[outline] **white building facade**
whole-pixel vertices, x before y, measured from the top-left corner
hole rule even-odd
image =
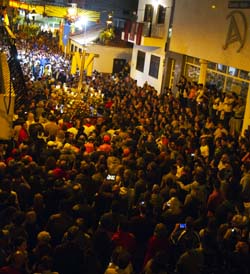
[[[124,31],[121,38],[134,44],[131,62],[131,72],[130,74],[132,78],[136,79],[139,86],[143,86],[145,82],[154,87],[159,93],[161,91],[165,77],[165,69],[166,65],[165,58],[166,52],[168,45],[169,29],[173,5],[173,0],[140,0],[139,3],[137,13],[137,19],[126,23]]]

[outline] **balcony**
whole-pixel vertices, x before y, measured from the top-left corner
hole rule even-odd
[[[127,21],[125,25],[124,31],[122,32],[121,39],[137,45],[152,47],[165,47],[166,39],[166,29],[164,24],[152,24],[149,22],[135,22]]]

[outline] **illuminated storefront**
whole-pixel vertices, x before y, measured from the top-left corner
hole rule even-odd
[[[246,98],[249,86],[250,80],[250,72],[243,70],[238,69],[233,67],[215,63],[211,62],[208,62],[206,72],[206,85],[210,86],[222,91],[227,92],[234,92],[240,96]],[[200,69],[200,60],[194,57],[186,56],[185,58],[184,71],[184,75],[191,81],[199,83]]]

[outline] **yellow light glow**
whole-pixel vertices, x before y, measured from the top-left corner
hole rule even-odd
[[[70,7],[69,9],[68,7],[68,12],[69,16],[76,16],[77,14],[77,9],[76,9],[72,7]]]

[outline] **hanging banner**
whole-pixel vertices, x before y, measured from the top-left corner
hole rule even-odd
[[[10,0],[8,6],[14,8],[26,10],[31,11],[35,10],[36,13],[41,15],[46,14],[46,16],[51,17],[65,18],[67,16],[68,8],[70,7],[63,6],[65,7],[60,6],[46,5],[33,5],[18,1]],[[77,8],[77,13],[79,17],[84,16],[88,18],[88,21],[95,22],[96,22],[101,19],[100,18],[100,12],[99,12]]]
[[[66,23],[64,25],[63,31],[63,35],[62,39],[64,47],[65,45],[66,47],[68,42],[70,31],[70,24]]]

